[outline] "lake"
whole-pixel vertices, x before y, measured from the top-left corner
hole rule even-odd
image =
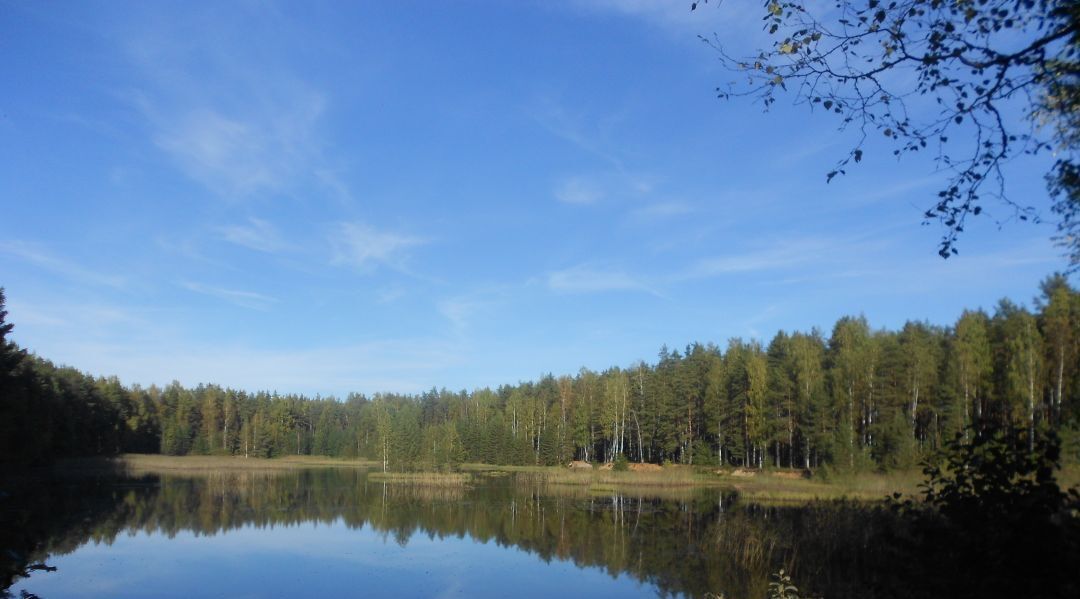
[[[526,472],[474,477],[468,486],[424,486],[374,481],[360,469],[314,468],[282,471],[235,471],[193,475],[83,476],[19,483],[14,494],[2,498],[8,528],[3,534],[5,586],[26,563],[48,566],[16,580],[7,591],[17,597],[22,590],[44,597],[273,597],[277,596],[514,597],[579,597],[691,596],[764,597],[773,575],[784,567],[802,589],[832,597],[867,596],[873,587],[873,530],[880,511],[845,502],[787,507],[744,503],[729,489],[596,489],[548,484]]]

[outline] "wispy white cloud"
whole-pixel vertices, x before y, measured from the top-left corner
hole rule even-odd
[[[332,234],[331,241],[335,249],[334,262],[353,266],[363,271],[371,271],[381,266],[385,266],[398,270],[405,270],[408,252],[412,248],[426,244],[428,240],[418,237],[394,232],[380,231],[369,225],[359,222],[338,223]]]
[[[144,320],[133,311],[119,306],[82,302],[65,302],[59,303],[39,300],[33,301],[17,297],[8,301],[10,321],[15,323],[17,332],[22,333],[31,329],[59,328],[73,331],[81,330],[89,334],[103,329],[116,330],[145,324]]]
[[[84,299],[26,297],[17,291],[8,295],[11,320],[16,323],[15,339],[22,345],[60,364],[69,364],[96,375],[118,375],[126,384],[163,385],[175,379],[190,386],[209,382],[249,391],[276,390],[283,392],[335,394],[340,397],[349,392],[416,392],[446,383],[452,373],[470,358],[458,340],[432,336],[372,338],[350,343],[301,343],[294,340],[285,345],[255,339],[203,337],[190,326],[188,310],[135,306],[117,303],[89,303]],[[261,301],[262,295],[242,292],[223,298]]]
[[[666,297],[664,289],[683,282],[714,278],[726,275],[736,275],[776,271],[782,272],[799,265],[816,261],[838,246],[830,241],[814,238],[797,239],[780,241],[772,246],[697,259],[681,270],[662,274],[646,275],[631,274],[623,270],[598,267],[592,264],[584,264],[561,270],[549,272],[546,277],[547,286],[554,291],[564,293],[591,293],[617,291],[633,291],[644,292],[661,297]]]
[[[438,302],[437,307],[438,312],[449,321],[453,329],[457,332],[462,332],[466,330],[472,317],[482,306],[482,304],[470,298],[459,298],[449,298]]]
[[[18,323],[19,327],[25,326],[34,327],[56,327],[68,325],[68,320],[60,314],[49,310],[43,310],[34,304],[8,300],[7,306],[10,316],[9,321]]]
[[[687,268],[671,277],[674,281],[712,278],[724,275],[786,270],[806,263],[819,263],[822,259],[839,251],[851,252],[858,248],[867,249],[866,241],[860,239],[834,240],[810,237],[777,240],[771,245],[702,258],[694,262]]]
[[[572,114],[564,107],[563,102],[550,98],[543,98],[531,112],[534,119],[539,125],[555,136],[562,139],[583,152],[605,162],[616,171],[624,174],[627,170],[622,159],[612,148],[617,146],[610,139],[617,125],[621,124],[626,116],[616,111],[609,111],[600,116],[580,114]]]
[[[287,188],[294,177],[309,175],[304,170],[316,152],[312,129],[324,109],[324,100],[317,94],[310,92],[289,102],[268,108],[262,113],[235,115],[210,107],[183,108],[163,111],[152,109],[147,111],[155,125],[154,143],[171,157],[186,174],[220,195],[233,197],[270,192],[279,192]]]
[[[225,226],[217,229],[223,239],[229,242],[261,252],[274,253],[288,248],[289,244],[284,241],[275,227],[267,221],[252,217],[248,219],[247,224]]]
[[[138,336],[138,332],[156,329],[157,320],[149,315],[152,310],[117,302],[111,302],[83,297],[76,298],[40,296],[28,297],[17,292],[8,298],[9,320],[16,324],[15,335],[19,343],[47,358],[83,368],[83,364],[66,356],[63,351],[73,339],[98,339],[103,338],[132,339]],[[38,343],[43,339],[55,339],[53,345]],[[156,330],[146,338],[158,337]]]
[[[341,173],[336,170],[325,167],[319,167],[314,170],[314,174],[318,182],[333,196],[337,199],[339,203],[346,204],[352,200],[352,194],[350,189],[344,180]]]
[[[665,25],[685,27],[700,23],[709,16],[704,11],[695,14],[690,8],[690,2],[680,2],[649,0],[573,0],[573,4],[585,9],[600,12],[610,12],[643,19]]]
[[[210,256],[205,253],[206,248],[202,237],[183,234],[160,234],[154,238],[155,245],[163,252],[180,257],[186,260],[198,262],[217,268],[236,270],[236,267],[215,257]]]
[[[824,268],[831,269],[828,276],[840,277],[839,272],[847,273],[844,278],[860,276],[865,272],[865,256],[876,256],[892,242],[876,237],[879,231],[845,238],[829,238],[812,236],[775,239],[769,246],[763,243],[716,255],[694,259],[682,268],[634,273],[625,270],[602,267],[589,263],[547,273],[544,280],[550,290],[565,293],[591,293],[615,291],[639,291],[668,299],[670,290],[683,283],[726,277],[745,277],[767,273],[772,279],[763,282],[781,284],[813,279]]]
[[[666,201],[653,203],[632,210],[629,215],[631,219],[642,221],[651,221],[656,219],[667,218],[689,214],[695,211],[691,205],[678,201]]]
[[[93,373],[117,374],[125,383],[164,384],[175,379],[188,386],[209,382],[250,391],[262,390],[343,395],[349,392],[417,392],[445,381],[447,371],[463,362],[462,350],[457,344],[437,339],[418,338],[375,341],[348,345],[285,349],[259,348],[248,345],[193,344],[174,339],[166,339],[142,343],[78,342],[67,345],[62,352],[66,359]]]
[[[537,106],[531,111],[533,119],[542,127],[555,136],[564,140],[601,163],[585,173],[561,178],[555,183],[554,196],[559,202],[570,204],[593,204],[602,200],[636,198],[651,194],[655,185],[655,177],[646,171],[627,166],[619,151],[625,147],[627,137],[626,132],[631,131],[629,139],[633,139],[632,128],[627,125],[630,110],[614,110],[598,114],[587,111],[572,113],[566,110],[562,101],[549,98],[538,100]]]
[[[494,310],[507,301],[517,288],[512,285],[486,285],[474,289],[466,293],[442,299],[436,305],[437,310],[450,324],[454,333],[459,335],[468,331],[479,318],[490,318]]]
[[[883,266],[878,263],[858,274],[860,289],[871,289],[878,293],[901,294],[928,297],[945,294],[951,290],[962,289],[966,292],[999,288],[1004,284],[1051,271],[1062,263],[1060,255],[1050,240],[1037,238],[1018,241],[1001,246],[993,244],[979,248],[967,247],[961,249],[961,253],[946,260],[942,259],[928,246]],[[1012,296],[1015,301],[1024,297]]]
[[[896,183],[884,186],[876,185],[867,185],[864,191],[849,193],[846,200],[843,196],[836,198],[836,202],[846,209],[846,206],[853,205],[869,204],[883,200],[891,200],[901,197],[911,195],[911,192],[920,191],[915,197],[916,203],[920,205],[925,204],[934,194],[923,191],[935,184],[941,184],[943,180],[941,173],[929,176],[907,179]]]
[[[126,286],[126,279],[120,276],[105,274],[86,267],[74,261],[56,256],[47,250],[36,244],[19,241],[0,242],[0,252],[76,282],[87,284],[117,288],[122,288]]]
[[[278,299],[255,292],[222,288],[189,281],[180,282],[181,287],[193,292],[218,298],[241,307],[263,310],[268,309],[272,304],[277,303]]]
[[[562,293],[589,293],[619,291],[635,291],[644,292],[655,295],[660,294],[640,279],[623,271],[604,269],[587,264],[583,264],[566,269],[550,272],[546,278],[547,285],[551,290]]]
[[[835,282],[848,279],[857,279],[867,277],[876,273],[871,269],[868,268],[864,269],[853,269],[825,272],[816,271],[811,274],[790,276],[784,277],[767,282],[772,285],[785,285],[810,284],[828,282]]]
[[[570,205],[590,205],[603,203],[616,204],[632,201],[637,202],[649,197],[654,188],[654,181],[645,176],[633,175],[623,172],[598,172],[587,174],[581,174],[560,178],[554,186],[553,195],[558,202]]]
[[[637,19],[664,29],[674,35],[682,37],[695,33],[705,34],[716,31],[744,36],[749,32],[756,32],[762,13],[761,5],[754,2],[713,0],[707,3],[702,0],[698,0],[696,10],[691,10],[691,0],[682,1],[660,0],[571,0],[570,5],[587,12],[614,14]]]
[[[400,286],[394,285],[381,288],[376,291],[376,302],[383,304],[390,304],[406,296],[406,290]]]
[[[766,250],[741,253],[736,253],[700,259],[682,274],[682,278],[691,279],[707,278],[725,274],[742,273],[791,267],[810,260],[810,256],[793,253],[782,250]]]
[[[266,64],[264,53],[273,50],[270,41],[296,33],[289,23],[271,10],[240,7],[232,11],[204,10],[193,6],[167,25],[156,19],[121,20],[120,23],[138,23],[138,30],[121,24],[115,33],[137,75],[132,85],[119,93],[143,117],[151,143],[164,153],[179,170],[220,197],[232,199],[296,193],[301,185],[339,196],[339,181],[325,175],[333,170],[326,163],[327,145],[320,129],[329,102],[327,94],[281,60]],[[229,31],[238,27],[262,32],[241,45]]]
[[[811,158],[815,158],[841,145],[840,140],[835,136],[829,137],[811,137],[780,147],[772,160],[777,168],[791,168]],[[841,157],[838,151],[834,151],[833,155],[829,155],[817,168],[822,171],[820,175],[823,179],[826,170],[834,165],[835,161]]]
[[[560,182],[557,186],[554,194],[557,200],[563,203],[570,204],[577,204],[582,205],[595,203],[604,197],[604,191],[594,182],[586,180],[580,177],[571,177]]]

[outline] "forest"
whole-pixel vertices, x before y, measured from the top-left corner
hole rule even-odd
[[[599,372],[583,368],[578,373],[467,391],[435,389],[419,394],[353,394],[340,398],[237,390],[206,383],[190,389],[174,381],[166,387],[126,385],[115,377],[95,377],[31,354],[14,343],[0,297],[0,461],[21,465],[39,464],[63,457],[126,453],[205,454],[266,458],[294,454],[368,458],[380,462],[384,470],[447,470],[462,462],[533,465],[565,464],[570,461],[671,463],[798,469],[884,470],[911,467],[956,435],[987,429],[1016,431],[1033,443],[1041,432],[1054,431],[1063,439],[1064,458],[1074,461],[1080,452],[1080,295],[1061,274],[1043,281],[1032,310],[1003,298],[992,311],[965,310],[951,326],[909,320],[899,331],[876,329],[862,316],[841,317],[829,331],[779,332],[768,342],[732,338],[724,345],[692,343],[681,351],[662,347],[655,363],[640,362]]]

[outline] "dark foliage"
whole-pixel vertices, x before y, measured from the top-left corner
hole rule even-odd
[[[1075,567],[1080,561],[1080,494],[1074,489],[1066,493],[1060,489],[1053,474],[1058,466],[1059,442],[1052,434],[1039,437],[1032,452],[1023,434],[989,433],[971,436],[967,442],[961,434],[949,442],[936,462],[926,464],[923,501],[894,501],[894,508],[909,521],[896,539],[887,540],[896,548],[896,567],[909,576],[911,596],[948,597],[1072,597],[1080,593]]]

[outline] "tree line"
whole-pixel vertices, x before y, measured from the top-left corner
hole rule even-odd
[[[544,561],[556,560],[630,576],[666,596],[766,597],[771,576],[783,568],[810,597],[846,598],[889,597],[1076,597],[1077,521],[1073,507],[1047,510],[1050,487],[1030,495],[1032,479],[1007,476],[1027,469],[1014,460],[1045,463],[1021,450],[1000,461],[962,462],[983,472],[1000,474],[994,489],[958,502],[949,498],[948,482],[938,475],[929,479],[938,509],[927,512],[913,506],[899,511],[882,504],[841,501],[770,505],[745,501],[729,489],[684,489],[674,498],[662,499],[641,488],[630,487],[599,494],[575,485],[548,485],[530,472],[517,472],[485,484],[480,476],[473,484],[447,487],[378,482],[364,469],[344,468],[221,471],[133,476],[119,472],[61,478],[29,477],[11,488],[0,517],[0,599],[17,596],[8,590],[15,581],[88,543],[110,545],[119,538],[137,534],[172,538],[187,531],[199,536],[213,536],[243,529],[300,526],[306,524],[371,531],[403,546],[419,535],[434,539],[461,538],[518,549]],[[986,434],[966,449],[980,453],[998,444]],[[35,586],[34,578],[19,586]]]
[[[769,507],[744,503],[728,492],[695,493],[679,499],[662,499],[634,494],[595,495],[571,486],[546,487],[530,481],[525,473],[512,474],[513,484],[431,487],[373,482],[363,470],[326,468],[283,472],[245,472],[157,475],[100,483],[104,479],[75,478],[53,485],[31,480],[13,491],[20,519],[0,531],[0,549],[19,556],[0,564],[0,599],[15,580],[26,576],[26,565],[52,563],[55,555],[69,553],[90,542],[103,546],[137,533],[171,538],[189,531],[198,536],[213,536],[247,528],[287,527],[313,523],[374,532],[403,547],[419,535],[436,539],[464,537],[529,553],[544,561],[562,561],[631,577],[668,595],[703,596],[719,588],[735,597],[764,597],[769,575],[782,567],[808,581],[822,581],[815,589],[828,592],[828,597],[862,597],[870,576],[884,570],[881,544],[867,548],[860,542],[869,532],[878,533],[891,519],[880,510],[851,504]],[[19,586],[35,587],[33,578]]]
[[[10,340],[0,292],[0,439],[3,461],[28,464],[66,456],[145,452],[247,456],[318,455],[373,458],[388,470],[448,468],[462,462],[551,465],[580,460],[787,468],[891,469],[910,466],[960,432],[991,428],[1018,431],[1032,443],[1040,432],[1053,430],[1065,439],[1066,453],[1076,454],[1080,408],[1080,295],[1061,274],[1043,281],[1032,311],[1005,298],[992,311],[965,310],[951,327],[910,320],[898,332],[873,328],[863,316],[842,317],[830,331],[779,332],[768,342],[731,338],[725,347],[695,343],[680,350],[661,349],[657,361],[561,376],[545,375],[534,381],[456,392],[438,388],[419,394],[350,394],[343,399],[229,389],[216,385],[125,386],[115,377],[94,377],[27,353]]]

